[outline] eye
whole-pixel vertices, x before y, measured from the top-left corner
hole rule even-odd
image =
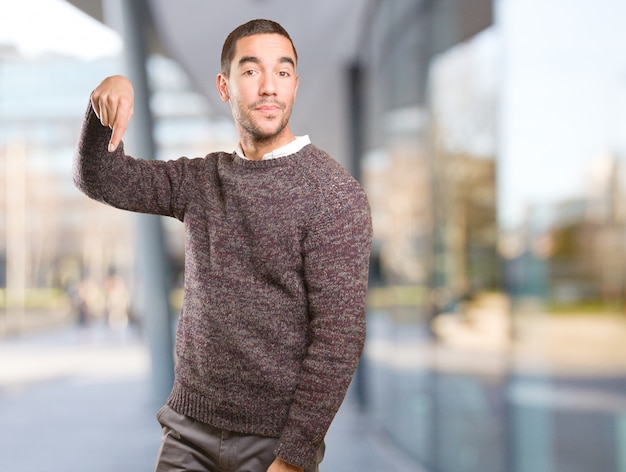
[[[256,75],[257,72],[254,70],[245,70],[242,75],[247,76],[252,76]]]
[[[281,77],[287,78],[291,76],[291,74],[287,71],[279,71],[278,74]]]

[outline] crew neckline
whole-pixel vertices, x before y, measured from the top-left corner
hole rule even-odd
[[[311,143],[310,139],[308,135],[302,135],[304,136],[299,136],[289,143],[274,150],[264,155],[261,160],[270,160],[295,154]],[[238,144],[235,150],[235,154],[239,157],[247,161],[254,161],[246,157],[240,144]]]

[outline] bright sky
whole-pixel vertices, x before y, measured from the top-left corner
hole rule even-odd
[[[24,57],[36,57],[43,54],[52,53],[87,60],[113,56],[120,53],[122,46],[120,37],[114,32],[63,0],[0,0],[0,56],[3,50],[14,50]]]
[[[592,166],[600,154],[612,153],[623,160],[626,156],[626,55],[624,51],[626,32],[623,21],[626,17],[626,1],[616,0],[499,0],[498,23],[503,35],[503,54],[502,109],[499,138],[502,145],[500,167],[499,204],[504,223],[519,224],[528,204],[553,204],[574,197],[584,197],[589,191]]]

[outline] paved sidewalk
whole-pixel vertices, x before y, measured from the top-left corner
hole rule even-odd
[[[27,337],[0,340],[0,471],[31,472],[151,472],[159,445],[160,432],[155,416],[157,408],[149,393],[148,370],[149,361],[144,347],[137,336],[98,329],[82,332],[72,328]],[[321,468],[322,472],[420,472],[418,468],[395,450],[392,444],[374,430],[367,418],[358,411],[350,393],[328,434],[326,458]]]

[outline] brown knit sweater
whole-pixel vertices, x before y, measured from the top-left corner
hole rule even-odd
[[[279,438],[276,455],[298,467],[309,465],[344,397],[360,356],[365,336],[365,305],[371,232],[370,212],[366,197],[358,183],[328,155],[310,144],[291,156],[261,161],[247,161],[231,153],[212,153],[203,158],[162,161],[135,159],[125,155],[123,145],[114,153],[106,152],[111,130],[102,126],[89,106],[74,162],[74,183],[87,196],[121,209],[170,216],[181,220],[186,228],[184,296],[176,336],[177,361],[174,386],[167,403],[176,411],[222,429]]]

